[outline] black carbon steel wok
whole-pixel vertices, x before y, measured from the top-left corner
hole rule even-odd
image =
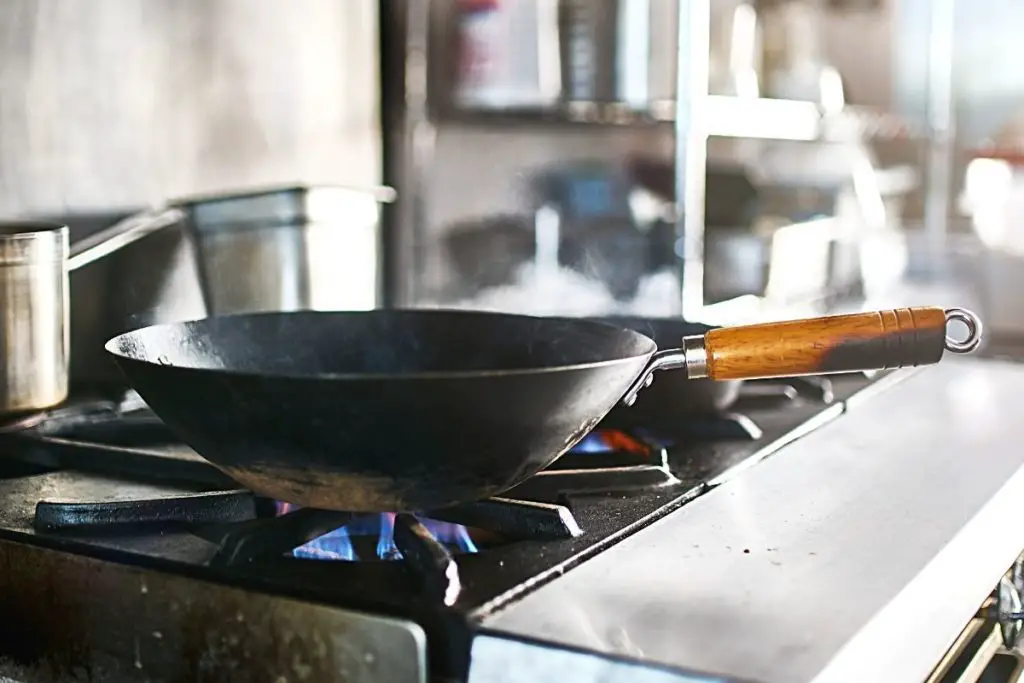
[[[172,430],[203,457],[258,494],[304,506],[355,511],[408,511],[436,509],[497,494],[518,484],[555,460],[594,427],[620,400],[628,402],[660,368],[682,368],[687,375],[733,378],[935,363],[946,348],[961,349],[945,337],[946,318],[941,309],[916,309],[920,320],[913,325],[896,311],[718,330],[685,341],[688,351],[656,351],[655,342],[636,332],[595,322],[488,313],[445,311],[304,312],[238,315],[144,328],[112,339],[106,347],[137,392]],[[914,343],[892,343],[910,332]]]

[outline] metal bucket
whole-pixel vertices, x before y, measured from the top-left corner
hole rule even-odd
[[[380,302],[380,204],[393,200],[394,192],[388,188],[361,189],[336,186],[302,186],[181,200],[173,203],[186,212],[196,248],[207,312],[212,315],[276,311],[315,310],[370,310]]]

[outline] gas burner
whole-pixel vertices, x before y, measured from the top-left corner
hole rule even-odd
[[[448,546],[436,537],[421,519],[411,514],[364,515],[304,508],[286,510],[281,516],[247,522],[233,526],[200,530],[200,535],[216,543],[217,548],[210,561],[211,566],[225,568],[254,563],[287,555],[301,561],[360,560],[365,558],[357,555],[355,530],[371,528],[367,521],[389,520],[378,525],[376,537],[368,540],[377,548],[368,555],[371,560],[402,559],[410,565],[419,583],[430,598],[452,606],[462,590],[457,562]]]
[[[292,550],[291,554],[298,558],[322,560],[349,561],[399,560],[405,557],[395,541],[397,517],[404,517],[395,513],[356,515],[347,523]],[[440,543],[453,555],[478,553],[481,547],[486,548],[486,541],[502,542],[499,536],[453,523],[417,517],[417,521]],[[298,508],[283,504],[284,514],[288,514]]]
[[[583,533],[571,511],[566,506],[501,498],[493,498],[423,514],[395,513],[376,514],[327,511],[256,499],[249,491],[239,490],[160,495],[143,486],[117,500],[41,500],[36,504],[34,526],[41,530],[66,533],[108,531],[154,524],[190,526],[196,535],[216,545],[208,565],[225,568],[286,556],[305,561],[407,561],[428,594],[450,606],[462,591],[456,555],[474,554],[489,547],[527,539],[535,540],[576,538]],[[266,516],[260,516],[259,509],[270,509]]]

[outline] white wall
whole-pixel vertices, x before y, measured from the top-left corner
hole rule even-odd
[[[376,2],[370,0],[3,0],[0,4],[0,215],[139,205],[170,196],[294,180],[375,183],[380,179]]]

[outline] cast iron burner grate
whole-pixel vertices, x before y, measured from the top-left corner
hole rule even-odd
[[[759,380],[744,383],[738,403],[745,409],[749,410],[759,407],[774,407],[781,403],[802,399],[821,404],[832,404],[836,399],[832,379],[826,376],[806,376],[792,378]]]
[[[452,548],[431,530],[440,522],[483,531],[505,544],[523,540],[541,541],[575,538],[585,533],[572,512],[572,497],[660,487],[679,483],[668,468],[668,456],[664,447],[621,431],[598,429],[589,436],[585,446],[565,455],[551,467],[502,496],[419,514],[391,513],[390,541],[428,598],[450,606],[458,598],[461,588],[458,563]],[[175,495],[137,495],[115,500],[94,500],[85,495],[61,500],[39,500],[35,506],[34,525],[39,529],[58,534],[116,533],[120,529],[148,526],[153,528],[184,527],[215,546],[207,564],[225,569],[290,556],[303,562],[296,550],[371,516],[355,513],[291,507],[259,498],[249,491],[223,487],[219,490]],[[165,481],[180,480],[182,462],[174,458],[158,457],[124,446],[71,440],[51,423],[40,432],[48,444],[62,443],[66,467],[105,469],[111,466],[122,475],[127,464],[132,472]],[[96,436],[95,423],[75,419],[75,430],[87,424]],[[94,457],[83,458],[83,448]]]
[[[832,381],[829,377],[809,376],[795,378],[769,379],[745,382],[735,403],[727,411],[695,415],[686,415],[671,419],[664,414],[653,416],[638,412],[613,412],[604,424],[660,446],[669,448],[692,441],[759,441],[763,436],[763,429],[746,413],[784,410],[799,402],[821,405],[831,405],[836,399]]]
[[[77,531],[115,530],[120,527],[153,524],[191,526],[195,534],[214,544],[215,548],[207,564],[213,567],[225,568],[283,557],[311,542],[347,526],[367,514],[303,508],[289,509],[278,516],[262,517],[258,514],[261,501],[248,491],[232,490],[115,501],[38,501],[33,522],[38,529],[72,534]],[[429,529],[430,519],[486,531],[509,542],[522,539],[547,540],[574,538],[584,533],[570,509],[562,505],[502,498],[492,498],[423,514],[398,513],[393,515],[392,541],[427,597],[452,606],[462,590],[456,555]]]

